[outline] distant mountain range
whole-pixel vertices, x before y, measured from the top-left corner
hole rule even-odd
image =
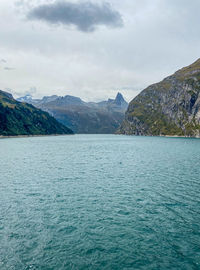
[[[130,102],[123,122],[118,131],[119,134],[148,135],[170,135],[181,136],[200,137],[200,58],[197,61],[190,65],[179,70],[172,75],[160,82],[149,86]]]
[[[115,99],[109,99],[105,101],[94,103],[96,102],[85,102],[78,97],[67,95],[63,97],[55,95],[51,96],[46,96],[41,99],[34,99],[29,95],[16,99],[21,102],[25,102],[29,103],[42,110],[47,112],[57,119],[61,123],[65,125],[71,129],[76,133],[93,134],[101,134],[114,133],[118,129],[124,118],[125,112],[128,106],[128,104],[124,99],[121,93],[118,93]]]
[[[145,89],[128,104],[124,99],[122,94],[118,93],[115,99],[110,99],[100,102],[85,102],[77,97],[67,95],[62,97],[56,95],[50,96],[46,96],[41,99],[34,99],[29,95],[22,97],[15,101],[11,95],[0,90],[0,134],[39,134],[68,133],[72,132],[90,134],[90,133],[103,134],[113,133],[133,135],[163,136],[161,135],[177,136],[200,137],[200,58],[197,61],[190,65],[179,70],[162,81],[151,85]],[[56,118],[62,124],[60,124],[53,118],[49,116],[49,114]],[[49,113],[42,112],[40,109]],[[34,108],[33,105],[39,109]],[[69,130],[65,126],[70,128]]]
[[[60,123],[46,112],[44,112],[40,109],[36,108],[30,104],[19,102],[14,99],[11,94],[0,90],[0,136],[6,136],[29,135],[40,135],[63,134],[73,134],[72,130]]]

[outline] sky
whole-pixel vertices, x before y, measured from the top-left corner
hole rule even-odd
[[[72,95],[81,97],[84,101],[97,101],[114,98],[119,90],[129,102],[133,98],[142,90],[149,85],[156,82],[173,73],[178,69],[192,63],[200,57],[200,18],[199,14],[200,6],[200,0],[87,0],[0,0],[0,89],[10,92],[16,97],[23,96],[29,94],[36,98],[40,98],[45,95]]]

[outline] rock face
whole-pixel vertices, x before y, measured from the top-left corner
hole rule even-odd
[[[128,104],[120,93],[118,93],[115,99],[108,99],[107,101],[97,102],[99,103],[91,102],[85,102],[79,98],[67,95],[63,97],[53,96],[49,97],[45,97],[40,100],[31,99],[26,97],[26,101],[43,110],[48,112],[53,116],[61,123],[72,129],[75,133],[92,134],[101,134],[99,133],[105,134],[114,133],[118,129],[124,118],[125,112],[128,106]],[[19,100],[24,100],[24,98],[20,98]]]
[[[121,134],[146,135],[166,135],[181,136],[200,137],[200,58],[196,62],[189,66],[185,67],[158,83],[149,86],[131,101],[126,112],[124,120],[117,133]]]
[[[0,90],[0,135],[3,136],[29,135],[39,135],[62,134],[73,134],[72,130],[68,128],[60,123],[46,112],[41,111],[43,110],[38,109],[31,105],[26,103],[16,101],[12,96],[12,95],[6,92]]]

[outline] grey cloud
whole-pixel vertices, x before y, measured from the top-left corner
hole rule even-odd
[[[2,63],[6,63],[7,61],[4,59],[0,59],[1,64]]]
[[[96,4],[91,2],[76,3],[61,1],[51,4],[47,4],[38,6],[29,11],[27,17],[28,19],[41,20],[45,21],[52,24],[75,25],[78,30],[85,32],[91,32],[95,30],[97,26],[102,25],[113,27],[123,27],[123,21],[121,16],[119,12],[113,9],[109,3]]]
[[[8,67],[4,67],[4,70],[10,71],[15,69],[16,68]]]
[[[122,90],[133,91],[138,91],[138,87],[134,86],[123,86],[119,88]]]
[[[26,96],[28,94],[32,95],[36,93],[37,91],[37,89],[34,85],[32,88],[31,86],[29,90],[25,92]]]
[[[111,90],[118,91],[125,91],[123,90],[129,91],[133,91],[131,92],[136,91],[138,91],[138,86],[123,86],[123,85],[119,87],[114,86],[110,88]]]

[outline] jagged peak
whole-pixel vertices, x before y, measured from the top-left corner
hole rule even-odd
[[[124,97],[123,96],[119,91],[116,96],[115,100],[124,100]]]
[[[119,92],[118,92],[114,101],[114,103],[118,105],[127,104],[127,103],[124,98],[122,94]]]

